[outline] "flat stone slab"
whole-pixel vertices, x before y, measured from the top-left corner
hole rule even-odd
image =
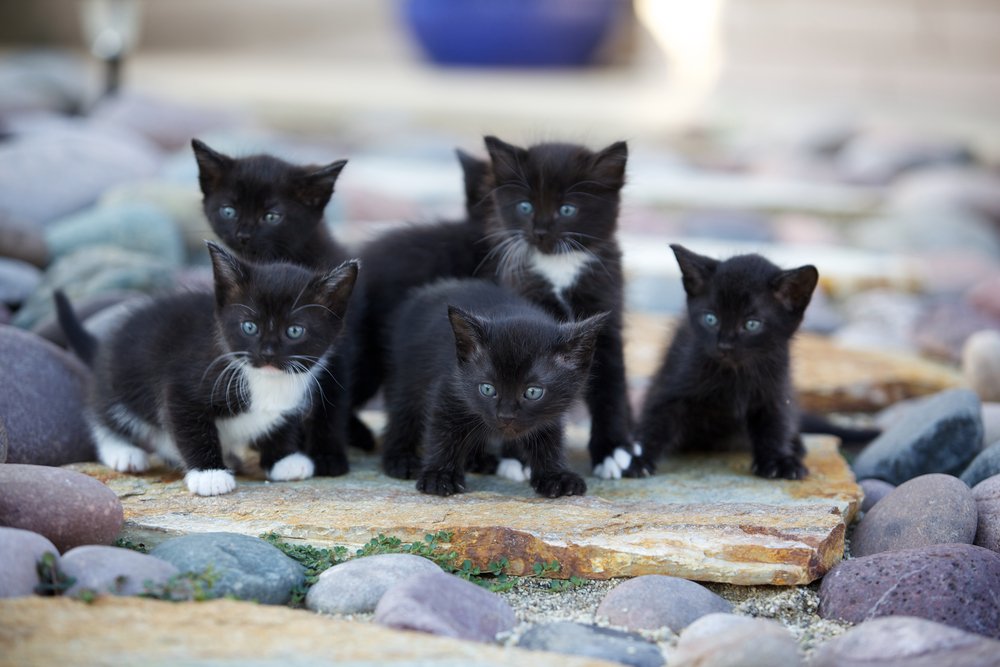
[[[352,452],[352,473],[340,478],[318,478],[297,482],[267,483],[261,476],[241,477],[235,493],[217,497],[191,496],[178,473],[159,468],[143,475],[119,474],[99,464],[74,464],[70,467],[102,480],[121,497],[125,513],[125,537],[151,546],[173,535],[226,530],[254,536],[273,531],[288,540],[326,546],[360,547],[379,533],[419,541],[429,532],[447,531],[454,534],[449,548],[484,570],[490,562],[507,557],[510,574],[527,574],[537,562],[557,560],[562,566],[557,576],[601,579],[649,574],[671,575],[694,580],[747,584],[801,585],[819,578],[843,557],[845,527],[859,507],[862,493],[832,437],[814,437],[807,439],[809,477],[804,481],[766,480],[751,476],[749,452],[661,460],[658,475],[640,480],[601,480],[587,475],[587,496],[552,499],[538,498],[528,485],[492,476],[468,475],[468,493],[446,498],[418,493],[413,481],[394,480],[378,472],[376,457]],[[572,451],[575,467],[584,475],[588,464],[578,447]],[[584,441],[587,433],[577,426],[567,433],[572,443]]]
[[[0,667],[82,664],[111,667],[124,664],[151,667],[245,665],[257,667],[304,667],[308,665],[388,665],[399,667],[432,665],[482,667],[517,667],[542,663],[556,667],[613,667],[619,663],[494,646],[384,628],[375,624],[337,620],[307,611],[228,600],[193,603],[174,603],[136,598],[115,598],[108,596],[89,604],[69,599],[31,597],[0,600]]]

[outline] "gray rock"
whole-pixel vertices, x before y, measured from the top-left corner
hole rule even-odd
[[[128,202],[114,205],[91,208],[51,223],[47,229],[46,240],[50,251],[55,258],[70,254],[86,246],[101,245],[113,245],[127,250],[145,253],[171,265],[179,265],[184,262],[185,253],[183,240],[179,230],[168,213],[153,204],[145,202]]]
[[[867,131],[852,137],[837,154],[836,162],[843,179],[854,183],[876,185],[887,184],[905,171],[933,166],[968,165],[974,163],[974,157],[965,144],[945,138],[936,138],[924,136],[910,136],[882,131]]]
[[[957,543],[972,544],[976,534],[977,518],[976,503],[968,486],[956,477],[939,474],[930,474],[914,478],[902,484],[886,496],[862,518],[851,539],[852,556],[859,557],[889,551],[895,551],[939,544]]]
[[[1000,665],[1000,642],[920,618],[904,616],[872,619],[850,629],[844,634],[821,645],[812,656],[809,667],[984,667]]]
[[[927,308],[915,324],[915,337],[920,351],[926,355],[951,361],[958,365],[961,361],[963,347],[969,337],[982,330],[1000,328],[1000,319],[986,312],[980,311],[964,301],[953,301],[946,298]],[[954,273],[945,269],[942,273]],[[996,254],[1000,257],[1000,248]]]
[[[993,403],[984,403],[982,407],[982,416],[984,432],[983,443],[992,443],[1000,441],[1000,401]]]
[[[1000,554],[1000,475],[996,475],[977,484],[972,490],[973,496],[977,502],[978,520],[977,532],[974,544],[991,550]]]
[[[716,210],[699,210],[682,215],[678,222],[682,235],[764,243],[774,241],[775,236],[772,226],[772,221],[767,217],[758,213],[742,211]]]
[[[4,304],[0,303],[0,324],[9,324],[12,319],[12,314],[9,308]]]
[[[922,474],[934,473],[959,474],[981,449],[983,430],[980,401],[974,392],[962,389],[953,389],[938,394],[920,404],[920,409],[912,412],[868,445],[852,463],[858,478],[878,478],[897,485]]]
[[[952,167],[922,170],[907,174],[894,183],[888,195],[886,205],[890,210],[901,212],[946,208],[958,208],[972,211],[1000,224],[1000,175],[985,169],[959,168]]]
[[[134,299],[145,299],[149,297],[139,292],[138,291],[122,291],[110,291],[72,302],[76,315],[93,334],[90,323],[106,311]],[[40,321],[32,328],[32,332],[61,347],[66,347],[68,342],[54,312]]]
[[[172,564],[150,555],[127,549],[110,546],[88,545],[74,548],[63,554],[60,564],[63,572],[77,581],[64,594],[72,596],[89,589],[99,594],[131,596],[152,591],[168,582],[170,578],[179,574],[178,568]]]
[[[40,226],[17,220],[0,211],[0,256],[23,261],[37,267],[43,267],[49,262],[49,255],[43,231]]]
[[[680,578],[661,575],[644,575],[623,582],[610,591],[601,602],[596,612],[597,616],[606,617],[611,624],[632,630],[668,628],[674,632],[678,632],[700,617],[713,612],[731,613],[732,606],[729,602],[697,583]]]
[[[990,329],[976,332],[967,338],[963,346],[961,356],[962,371],[966,386],[975,391],[983,402],[995,402],[1000,401],[1000,331]]]
[[[961,480],[971,487],[976,485],[985,480],[996,475],[1000,475],[1000,441],[997,441],[982,451],[969,465],[961,474]]]
[[[98,480],[72,470],[42,466],[9,463],[0,466],[0,525],[33,531],[49,539],[61,553],[74,547],[89,544],[109,544],[117,538],[122,528],[124,517],[122,505],[116,494]]]
[[[440,571],[415,575],[385,592],[375,609],[374,622],[388,627],[424,632],[436,635],[492,643],[499,633],[512,631],[516,621],[513,609],[501,597],[458,577]]]
[[[849,297],[845,302],[843,308],[847,322],[833,336],[836,341],[847,346],[855,346],[878,349],[911,350],[915,347],[912,337],[913,324],[919,316],[921,305],[919,299],[914,296],[886,290],[871,290]]]
[[[161,210],[169,214],[175,226],[180,230],[188,257],[203,257],[207,259],[205,240],[217,238],[205,216],[202,206],[202,195],[196,183],[178,183],[156,180],[123,184],[108,191],[100,199],[99,206],[118,206],[126,204],[146,203],[154,205]]]
[[[116,127],[126,127],[154,142],[162,148],[170,150],[185,149],[189,151],[191,139],[215,128],[232,127],[239,122],[239,117],[234,113],[184,105],[164,99],[153,98],[127,92],[102,99],[91,111],[90,116],[94,122]]]
[[[669,667],[795,667],[803,664],[796,641],[782,625],[772,620],[745,617],[722,613],[714,613],[701,617],[682,632],[675,649],[668,654]]]
[[[35,594],[35,587],[39,582],[37,567],[38,562],[45,553],[54,553],[58,559],[58,551],[50,540],[34,532],[17,528],[0,526],[0,561],[3,565],[0,569],[0,598],[28,596]]]
[[[883,616],[915,616],[993,638],[1000,638],[1000,601],[995,594],[1000,588],[1000,554],[981,547],[964,544],[949,544],[888,552],[844,561],[833,568],[824,578],[820,587],[819,616],[857,623]]]
[[[87,61],[74,51],[38,48],[37,43],[29,49],[11,49],[0,62],[0,89],[3,93],[0,97],[0,118],[16,113],[49,112],[64,114],[79,113],[92,94],[90,87],[91,73]]]
[[[601,627],[565,621],[534,625],[520,638],[517,645],[521,648],[587,657],[640,667],[658,667],[665,663],[662,653],[656,645],[646,640],[639,635]]]
[[[25,301],[37,288],[41,281],[41,273],[38,268],[28,263],[19,260],[0,257],[0,302],[15,307]]]
[[[371,613],[386,590],[417,574],[428,572],[439,572],[440,568],[428,559],[408,554],[382,554],[352,560],[325,570],[306,595],[306,606],[311,610],[324,613]]]
[[[230,595],[242,600],[253,600],[266,604],[286,604],[290,598],[292,589],[305,582],[304,568],[272,545],[258,538],[234,533],[219,533],[189,534],[163,542],[151,551],[151,555],[173,564],[182,572],[201,573],[210,568],[216,579],[210,590],[211,595],[220,597]]]
[[[862,512],[867,512],[896,487],[882,480],[874,479],[864,479],[858,481],[864,493],[864,498],[861,508]]]
[[[53,465],[95,460],[95,452],[89,429],[83,417],[88,370],[75,357],[33,334],[0,324],[0,413],[7,443],[7,462]]]

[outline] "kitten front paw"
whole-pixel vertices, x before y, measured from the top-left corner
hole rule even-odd
[[[465,491],[465,482],[463,473],[451,470],[436,470],[421,472],[415,488],[424,493],[442,496],[448,496]]]
[[[200,496],[213,496],[226,494],[232,492],[236,487],[235,477],[229,470],[212,469],[210,470],[191,470],[185,476],[185,482],[190,492]]]
[[[399,455],[387,455],[383,457],[383,468],[385,473],[389,476],[398,479],[414,479],[420,473],[422,466],[420,458],[414,454],[403,454]]]
[[[293,453],[281,459],[274,464],[268,473],[268,479],[272,481],[290,481],[307,479],[313,477],[315,469],[315,465],[311,459],[302,453]]]
[[[599,463],[595,465],[593,471],[595,476],[604,479],[613,479],[646,477],[652,475],[656,468],[652,460],[644,457],[642,444],[636,443],[626,448],[616,447],[612,454]]]
[[[110,441],[99,442],[97,449],[99,460],[105,465],[118,472],[138,473],[146,471],[149,467],[149,461],[148,454],[143,450],[126,442]]]
[[[534,489],[538,494],[546,497],[553,498],[570,495],[585,495],[587,486],[583,478],[576,474],[568,471],[560,471],[551,473],[545,473],[539,476],[533,483]]]
[[[359,419],[356,415],[352,414],[349,419],[348,430],[348,444],[362,451],[369,452],[374,451],[375,447],[375,440],[373,434],[364,422]]]
[[[789,456],[773,459],[769,459],[761,461],[755,460],[752,466],[752,472],[756,475],[764,478],[773,479],[782,479],[797,480],[805,478],[808,474],[808,469],[804,466],[800,460],[794,457]]]
[[[496,474],[501,477],[516,482],[522,482],[530,480],[531,474],[531,468],[515,458],[501,458],[496,470]]]
[[[349,472],[349,464],[347,458],[341,451],[335,454],[317,454],[313,455],[312,460],[314,464],[314,470],[313,475],[317,476],[332,477],[340,476]]]
[[[499,474],[498,467],[502,464],[502,460],[492,454],[484,452],[474,456],[469,460],[468,471],[479,474]]]

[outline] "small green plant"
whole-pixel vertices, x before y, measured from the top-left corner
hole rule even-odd
[[[175,602],[179,602],[191,600],[202,601],[213,599],[217,597],[212,590],[220,575],[210,566],[201,573],[187,572],[174,575],[162,584],[155,584],[150,581],[144,582],[144,590],[139,597]]]
[[[121,548],[125,548],[145,554],[149,552],[149,547],[141,542],[137,543],[122,537],[118,537],[114,542],[114,546]]]
[[[45,552],[36,565],[39,581],[34,590],[36,594],[44,596],[54,596],[61,595],[76,583],[76,579],[65,574],[59,567],[56,553],[51,552]]]

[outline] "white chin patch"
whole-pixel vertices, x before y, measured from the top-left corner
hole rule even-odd
[[[274,464],[274,465],[268,473],[268,478],[272,481],[287,481],[307,479],[313,477],[315,468],[313,461],[307,456],[301,453],[294,453],[283,458]]]
[[[191,470],[185,476],[185,482],[190,492],[200,496],[211,496],[227,494],[236,488],[235,478],[230,471],[219,469],[209,470]]]
[[[517,482],[524,482],[530,480],[530,467],[523,464],[517,459],[513,458],[501,458],[496,473],[499,476]]]
[[[594,475],[600,478],[607,479],[621,479],[623,471],[627,470],[631,466],[633,455],[629,452],[619,447],[614,450],[612,456],[606,457],[603,462],[597,464],[594,468]]]
[[[148,454],[143,450],[129,443],[106,429],[94,429],[96,437],[98,458],[102,463],[116,471],[133,473],[146,471],[149,467]]]

